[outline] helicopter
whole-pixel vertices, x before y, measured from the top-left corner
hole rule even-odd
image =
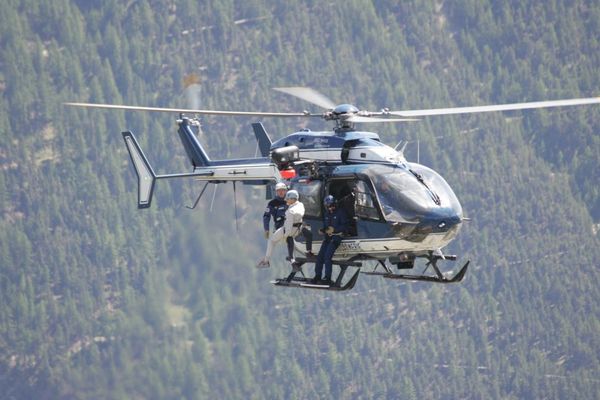
[[[299,98],[325,110],[321,113],[299,112],[295,113],[164,108],[88,103],[63,103],[69,106],[125,110],[178,113],[178,134],[192,167],[192,172],[156,174],[132,131],[121,132],[138,179],[138,209],[150,208],[156,180],[192,177],[206,183],[191,208],[196,206],[210,183],[236,183],[266,186],[272,190],[275,183],[282,181],[297,191],[305,207],[304,226],[314,233],[319,232],[325,211],[322,199],[331,194],[350,217],[350,225],[333,257],[333,264],[339,267],[337,277],[329,284],[315,283],[304,275],[303,266],[315,262],[316,258],[306,250],[303,236],[295,238],[295,250],[301,254],[292,264],[290,275],[270,281],[276,286],[339,291],[352,290],[360,274],[393,279],[447,284],[461,282],[466,274],[470,261],[465,262],[452,276],[442,272],[437,263],[443,260],[456,261],[458,257],[442,251],[458,234],[465,219],[459,199],[450,186],[439,173],[421,164],[407,161],[404,155],[405,145],[399,149],[384,144],[376,132],[357,130],[356,124],[373,123],[396,123],[417,121],[422,117],[596,104],[600,103],[599,97],[465,107],[394,111],[385,108],[375,112],[359,109],[351,104],[337,104],[316,90],[305,87],[279,87],[274,90]],[[313,131],[302,129],[273,142],[261,122],[251,124],[262,156],[253,158],[212,160],[198,139],[200,120],[185,115],[253,116],[287,118],[319,118],[336,123],[332,131]],[[406,269],[415,271],[417,259],[425,259],[425,268],[418,272],[405,273]],[[320,233],[314,236],[313,248],[318,252],[324,236]],[[344,278],[349,267],[357,269],[344,284]],[[366,272],[363,264],[370,261],[375,266]],[[426,273],[431,266],[433,273]]]

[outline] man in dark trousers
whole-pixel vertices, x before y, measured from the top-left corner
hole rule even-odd
[[[280,182],[275,185],[276,195],[274,198],[268,202],[266,209],[263,215],[264,238],[268,240],[270,235],[270,220],[273,219],[274,225],[274,231],[276,231],[284,225],[285,219],[285,214],[288,207],[285,198],[287,191],[287,184]],[[257,265],[257,268],[268,268],[269,264],[261,259]]]
[[[274,225],[274,231],[280,228],[284,225],[285,219],[285,213],[288,207],[285,198],[287,190],[287,184],[280,182],[275,185],[276,192],[276,196],[268,202],[267,207],[263,215],[264,238],[268,240],[270,231],[269,227],[271,218],[273,219]]]
[[[344,209],[337,207],[336,200],[332,195],[328,195],[324,200],[326,211],[324,218],[324,228],[319,231],[325,236],[320,248],[315,265],[315,276],[312,281],[317,284],[332,285],[333,283],[331,279],[332,273],[332,259],[335,252],[342,240],[342,235],[347,232],[349,225],[349,219]],[[321,280],[323,265],[325,265],[325,278]]]

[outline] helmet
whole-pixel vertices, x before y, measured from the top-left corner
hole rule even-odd
[[[295,190],[290,190],[286,193],[285,197],[286,201],[288,199],[294,199],[298,200],[299,198],[299,193]]]
[[[287,189],[287,185],[286,184],[282,182],[278,182],[275,186],[275,190],[283,190],[281,189],[285,190]]]
[[[330,205],[334,205],[336,204],[336,200],[333,195],[329,195],[325,197],[324,201],[324,205],[327,207],[329,207]]]

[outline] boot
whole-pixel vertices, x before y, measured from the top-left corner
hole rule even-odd
[[[327,275],[320,283],[323,285],[332,286],[333,284],[333,280],[332,282],[331,277],[327,277]]]
[[[263,258],[256,264],[256,268],[262,269],[263,268],[269,268],[270,266],[270,265],[269,261]]]
[[[298,263],[294,262],[290,265],[292,266],[292,271],[297,273],[302,271],[301,265]]]

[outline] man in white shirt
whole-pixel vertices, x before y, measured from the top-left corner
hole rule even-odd
[[[285,199],[288,207],[285,213],[285,221],[283,226],[275,231],[269,238],[266,253],[264,258],[258,262],[257,267],[260,268],[266,268],[270,267],[270,261],[274,247],[278,243],[289,238],[291,242],[291,246],[288,246],[288,254],[291,247],[292,254],[289,254],[288,259],[293,262],[293,238],[303,231],[302,221],[305,211],[304,205],[299,200],[299,193],[295,190],[290,190],[285,194]],[[310,254],[309,242],[307,239],[307,249]]]

